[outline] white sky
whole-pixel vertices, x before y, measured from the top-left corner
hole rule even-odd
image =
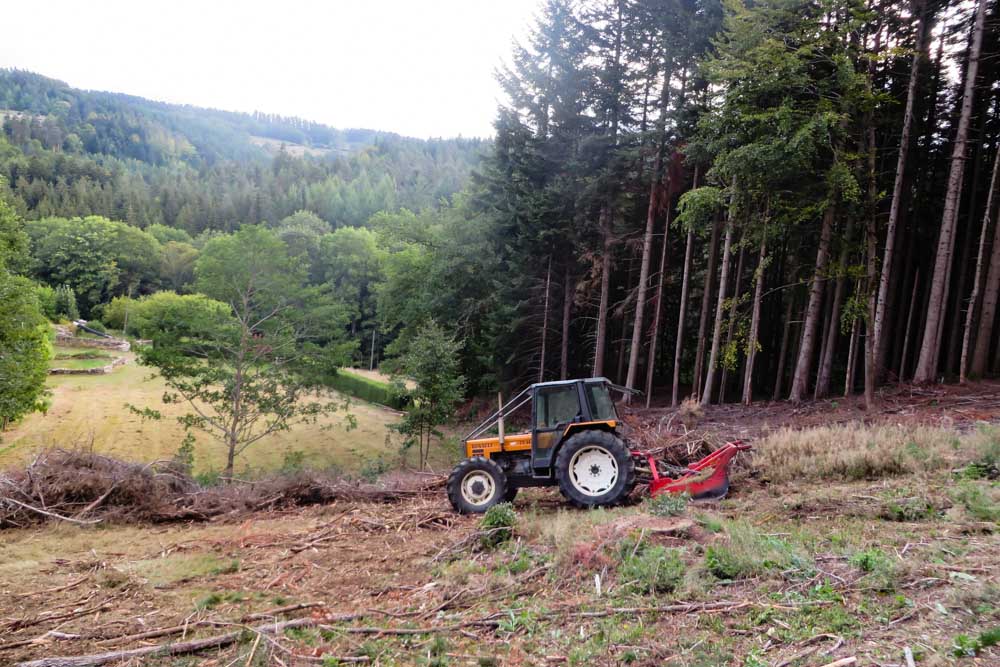
[[[541,0],[199,0],[29,0],[4,3],[3,22],[9,27],[0,41],[0,66],[36,71],[79,88],[127,93],[158,100],[246,112],[259,111],[298,116],[340,128],[364,127],[418,137],[490,136],[497,103],[503,96],[493,76],[494,69],[510,56],[512,39],[524,37]]]

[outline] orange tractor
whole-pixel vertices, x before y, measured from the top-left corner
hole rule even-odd
[[[688,493],[694,498],[718,498],[724,496],[729,487],[728,466],[734,456],[750,446],[737,442],[730,442],[703,459],[684,468],[669,465],[629,446],[623,433],[611,391],[631,392],[603,378],[591,378],[533,384],[498,409],[465,438],[466,458],[455,467],[447,481],[448,499],[459,513],[480,513],[501,502],[514,500],[520,487],[558,485],[565,498],[578,507],[610,506],[623,502],[640,482],[647,484],[651,495],[662,493]],[[505,425],[512,422],[525,427],[521,432],[505,435]]]

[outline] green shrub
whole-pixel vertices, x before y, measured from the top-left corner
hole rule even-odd
[[[516,513],[510,503],[503,502],[489,508],[483,516],[479,526],[483,534],[480,539],[481,547],[487,549],[493,548],[511,539],[516,522]]]
[[[893,521],[904,522],[911,522],[931,519],[938,513],[933,504],[924,498],[916,497],[910,497],[887,503],[883,508],[881,514],[882,518]]]
[[[980,521],[991,522],[1000,522],[1000,506],[983,487],[971,481],[959,483],[952,492],[953,498],[965,508],[969,515]]]
[[[347,395],[369,402],[388,406],[398,410],[404,409],[407,404],[407,399],[396,392],[390,384],[374,380],[354,374],[339,368],[335,374],[326,378],[325,383],[328,387]]]
[[[618,575],[630,591],[645,594],[666,593],[674,591],[683,580],[686,570],[681,549],[668,549],[660,545],[636,544],[630,540],[624,540],[620,548],[620,560]]]
[[[37,284],[35,289],[40,308],[44,316],[51,321],[55,321],[58,316],[57,307],[56,290],[50,286],[43,284]]]
[[[884,552],[875,547],[855,553],[850,559],[849,563],[865,573],[864,579],[869,586],[880,591],[890,591],[895,589],[897,577],[897,570],[894,561]]]
[[[726,523],[728,539],[724,544],[708,546],[705,553],[705,564],[708,571],[718,578],[731,580],[751,577],[772,572],[785,572],[793,569],[807,575],[813,571],[813,564],[801,546],[775,536],[763,534],[746,522],[735,521]]]
[[[644,501],[644,510],[648,513],[660,517],[666,517],[677,516],[684,513],[690,500],[690,496],[686,494],[661,493]]]
[[[73,289],[67,285],[63,285],[55,289],[55,311],[57,317],[73,320],[79,319],[80,316],[75,293]]]
[[[955,657],[976,657],[983,649],[1000,644],[1000,626],[982,632],[979,636],[973,639],[967,635],[958,635],[953,641],[952,652]]]
[[[390,466],[381,456],[376,458],[368,459],[362,466],[359,472],[359,476],[366,482],[373,483],[383,474],[389,470]]]

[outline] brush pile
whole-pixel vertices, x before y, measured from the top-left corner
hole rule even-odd
[[[438,478],[415,480],[402,478],[387,484],[362,483],[319,472],[301,472],[220,486],[202,487],[176,463],[165,461],[141,464],[127,462],[88,451],[53,449],[40,453],[28,467],[0,473],[0,529],[23,526],[54,520],[77,524],[147,522],[196,521],[266,509],[279,509],[345,500],[379,502],[393,502],[433,491],[441,482]]]

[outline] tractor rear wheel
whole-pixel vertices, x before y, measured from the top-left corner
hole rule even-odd
[[[500,466],[491,460],[478,456],[463,460],[453,469],[447,481],[447,495],[454,509],[461,514],[482,513],[491,507],[505,500],[507,496],[507,481],[505,473]]]
[[[584,508],[613,505],[622,501],[631,493],[636,484],[635,466],[631,454],[620,438],[610,432],[598,430],[586,430],[571,436],[560,449],[556,461],[556,477],[563,495],[575,505]]]

